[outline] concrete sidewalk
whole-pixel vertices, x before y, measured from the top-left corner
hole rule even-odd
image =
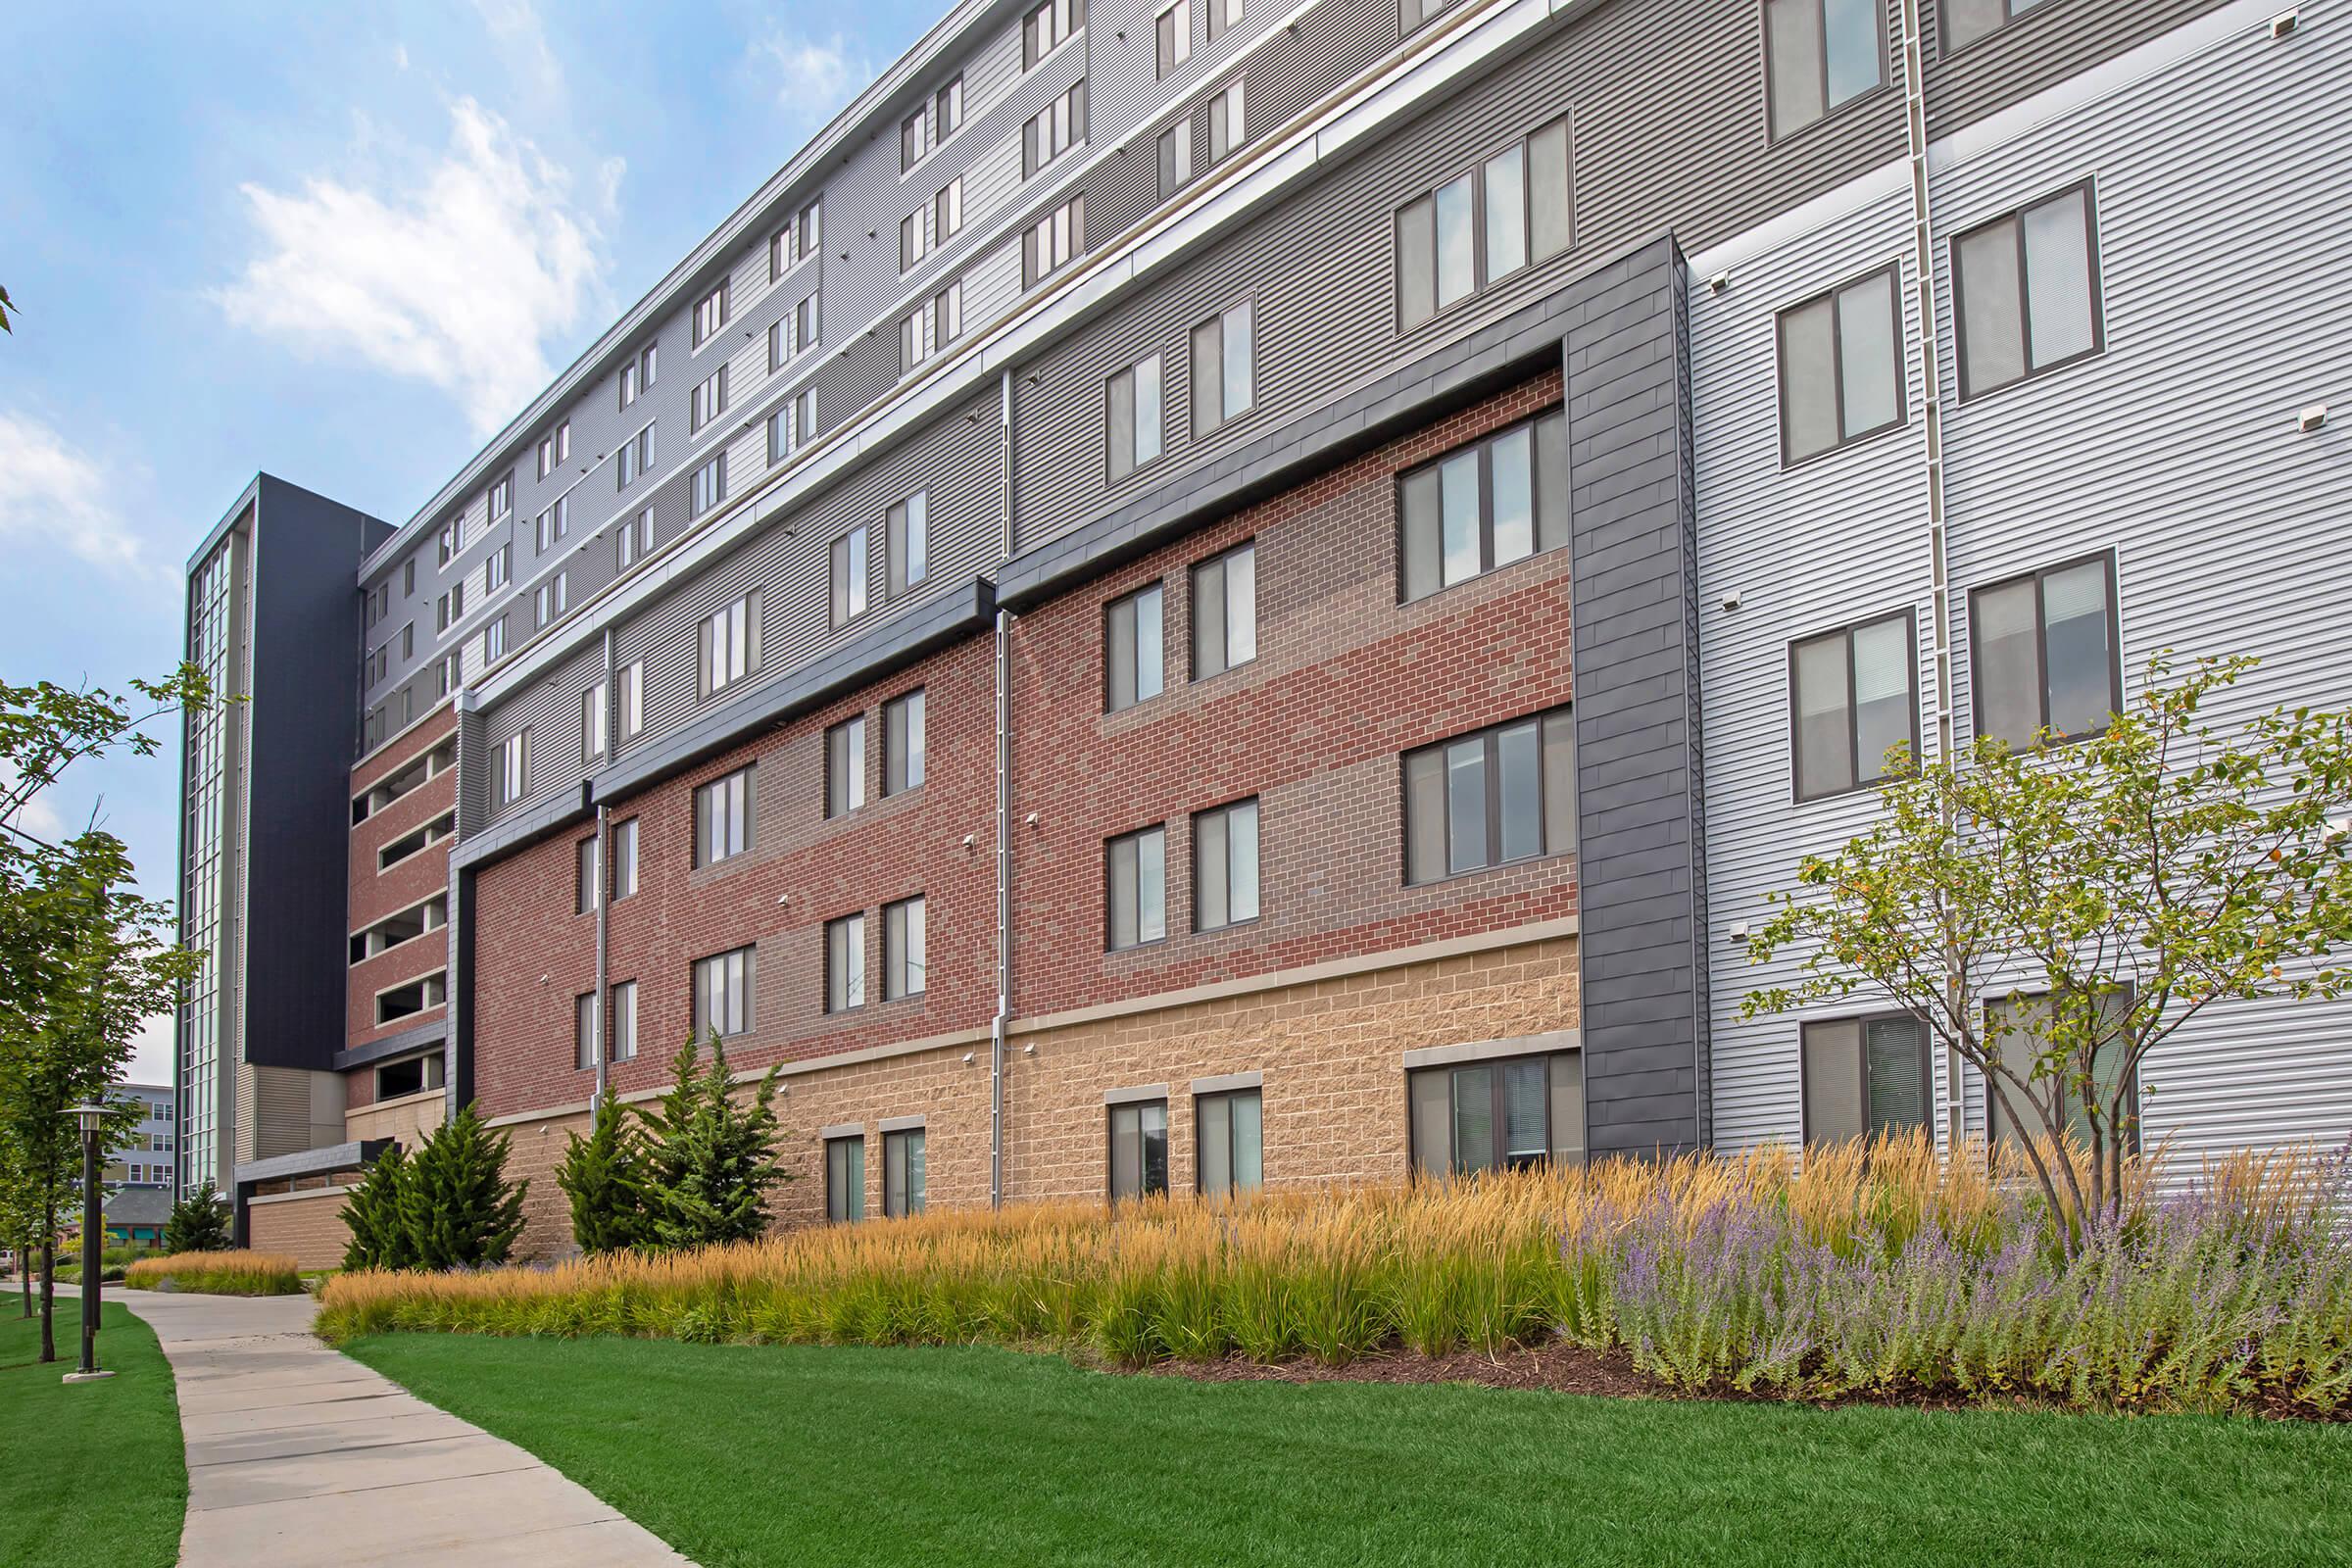
[[[180,1568],[305,1568],[310,1565],[562,1562],[569,1568],[677,1568],[688,1560],[531,1454],[423,1401],[317,1340],[310,1331],[317,1304],[311,1297],[251,1298],[122,1291],[114,1296],[154,1327],[175,1373],[190,1487]]]

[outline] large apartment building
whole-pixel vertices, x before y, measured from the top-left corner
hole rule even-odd
[[[248,872],[190,902],[190,929],[231,933],[182,1035],[182,1074],[219,1078],[203,1108],[257,1240],[334,1251],[334,1185],[468,1101],[512,1136],[539,1253],[570,1245],[552,1168],[599,1097],[658,1093],[689,1039],[718,1032],[737,1070],[782,1069],[793,1222],[1024,1199],[1308,1184],[1925,1125],[1948,1146],[1987,1128],[1982,1088],[1904,1021],[1842,1010],[1744,1021],[1745,932],[1798,860],[1867,822],[1889,740],[1940,757],[1976,733],[2098,728],[2159,649],[2264,656],[2232,709],[2349,701],[2340,519],[2352,495],[2352,275],[2329,264],[2352,177],[2310,139],[2352,100],[2352,0],[1369,0],[965,1],[909,51],[397,530],[337,509],[306,524],[353,560],[318,596],[357,669],[273,744],[259,639],[227,785],[258,798],[275,743],[300,752],[307,825],[330,768],[340,815],[269,898],[344,904],[341,1017],[317,993],[316,930],[260,952],[261,885]],[[2147,1138],[2188,1152],[2342,1135],[2352,1120],[2352,1007],[2273,1004],[2218,1010],[2169,1041],[2137,1086]],[[266,1038],[254,975],[263,959],[304,969]],[[190,862],[269,842],[251,816],[190,839]],[[191,649],[213,647],[208,563],[191,574]]]

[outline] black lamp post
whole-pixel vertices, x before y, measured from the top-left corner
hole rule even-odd
[[[110,1110],[103,1104],[74,1105],[66,1112],[75,1118],[83,1142],[83,1195],[80,1360],[78,1368],[63,1377],[67,1384],[111,1378],[115,1373],[96,1366],[95,1344],[99,1324],[102,1216],[98,1183],[99,1161],[98,1140]]]

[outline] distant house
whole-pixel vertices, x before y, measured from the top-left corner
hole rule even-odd
[[[160,1246],[173,1202],[172,1194],[167,1189],[141,1186],[122,1188],[111,1193],[104,1200],[102,1210],[107,1245]]]

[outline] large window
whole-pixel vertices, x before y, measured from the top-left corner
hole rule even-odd
[[[868,592],[868,537],[866,525],[860,524],[835,540],[830,549],[830,579],[832,622],[835,627],[843,626],[866,611]]]
[[[1836,1143],[1924,1129],[1931,1125],[1929,1092],[1931,1082],[1928,1032],[1916,1016],[1900,1013],[1804,1023],[1801,1041],[1802,1136],[1806,1144]]]
[[[1897,269],[1891,266],[1781,312],[1777,321],[1783,463],[1789,466],[1906,422]]]
[[[1087,0],[1046,0],[1026,14],[1023,24],[1023,70],[1031,69],[1062,42],[1087,24]]]
[[[863,1220],[865,1207],[864,1140],[861,1135],[830,1138],[825,1141],[827,1216],[831,1223],[854,1223]]]
[[[714,1031],[723,1037],[744,1033],[753,1027],[757,949],[751,945],[695,961],[693,968],[694,993],[693,1031],[698,1042]]]
[[[1250,1089],[1201,1095],[1196,1098],[1197,1188],[1202,1194],[1211,1197],[1262,1188],[1262,1100],[1260,1090]]]
[[[1167,1139],[1167,1107],[1164,1099],[1110,1105],[1108,1109],[1109,1196],[1115,1200],[1168,1192]]]
[[[753,769],[749,765],[695,789],[695,865],[704,867],[748,852],[753,842]]]
[[[1086,139],[1086,84],[1082,78],[1024,122],[1022,134],[1023,179],[1034,176]]]
[[[728,366],[723,362],[712,374],[690,389],[690,433],[698,432],[724,414],[728,404]]]
[[[893,598],[925,581],[928,569],[927,517],[927,492],[919,490],[887,510],[886,520],[886,565],[887,591]]]
[[[1193,36],[1190,0],[1176,0],[1175,4],[1158,13],[1155,25],[1155,75],[1162,77],[1191,60],[1193,51]]]
[[[1493,865],[1562,852],[1575,843],[1573,717],[1566,708],[1408,753],[1403,760],[1404,826],[1407,882],[1418,884]]]
[[[1191,380],[1193,432],[1197,439],[1249,410],[1252,404],[1252,314],[1250,302],[1244,301],[1196,325],[1191,333]]]
[[[884,1175],[885,1215],[889,1217],[903,1217],[925,1212],[927,1190],[926,1155],[926,1130],[920,1126],[884,1132],[885,1170]]]
[[[1569,1052],[1426,1068],[1408,1073],[1412,1151],[1416,1171],[1437,1178],[1555,1161],[1581,1162],[1585,1152],[1583,1065],[1580,1053]]]
[[[1402,475],[1399,481],[1399,599],[1409,602],[1567,542],[1567,485],[1565,413],[1556,411],[1496,433]]]
[[[2092,189],[2084,182],[1960,235],[1952,248],[1961,398],[1967,400],[2097,354],[2103,343],[2103,319]]]
[[[826,767],[824,814],[828,818],[840,816],[863,808],[865,797],[864,758],[865,748],[865,722],[862,713],[829,727],[825,734]]]
[[[2115,1035],[2122,1012],[2130,1005],[2130,993],[2120,988],[2095,999],[2079,993],[2021,995],[1986,1002],[1984,1033],[1984,1049],[2027,1088],[2003,1079],[1999,1093],[1985,1086],[1987,1127],[1993,1143],[2012,1147],[2060,1132],[2086,1146],[2091,1142],[2090,1106],[2096,1104],[2103,1125],[2113,1126],[2111,1117],[2128,1047]],[[2101,1039],[2087,1087],[2076,1077],[2082,1056],[2079,1049],[2068,1053],[2068,1072],[2035,1080],[2031,1075],[2049,1039],[2054,1010],[2066,1032]],[[2124,1088],[2125,1115],[2136,1115],[2136,1082]]]
[[[857,1009],[865,1004],[865,942],[864,917],[861,911],[827,922],[825,970],[826,982],[826,1011],[836,1013]]]
[[[1160,941],[1165,935],[1165,829],[1157,825],[1107,841],[1105,848],[1107,916],[1106,947],[1113,952]]]
[[[649,343],[631,360],[623,364],[617,375],[618,408],[624,412],[655,384],[658,362],[658,345]]]
[[[1249,543],[1234,548],[1195,566],[1192,571],[1193,639],[1192,646],[1193,678],[1205,678],[1253,660],[1256,652],[1254,544]]]
[[[2113,557],[2100,555],[1980,588],[1970,594],[1975,731],[2022,748],[2045,731],[2065,741],[2103,731],[2123,704]]]
[[[921,895],[887,906],[884,911],[885,1000],[894,1001],[922,994],[927,988],[927,957],[926,900]]]
[[[724,502],[727,491],[727,454],[720,451],[699,466],[692,474],[690,500],[690,515],[701,516]]]
[[[1105,710],[1115,712],[1161,694],[1164,663],[1162,646],[1162,591],[1157,582],[1112,602],[1105,610]]]
[[[1157,137],[1158,192],[1163,201],[1191,181],[1194,172],[1192,119],[1188,116],[1161,131]]]
[[[1060,204],[1023,232],[1023,287],[1032,287],[1057,271],[1085,250],[1085,196],[1079,192]]]
[[[1255,920],[1259,911],[1259,807],[1254,798],[1201,812],[1194,817],[1194,924],[1197,931],[1209,931]]]
[[[1801,801],[1835,794],[1889,776],[1888,751],[1901,745],[1914,765],[1920,757],[1912,615],[1908,611],[1793,643],[1790,650],[1792,755],[1795,798]]]
[[[1573,243],[1569,122],[1562,118],[1465,171],[1396,212],[1398,324],[1409,329],[1501,278],[1568,250]]]
[[[707,699],[756,671],[760,663],[760,594],[756,588],[702,620],[699,635],[701,693]]]
[[[1764,14],[1770,133],[1776,140],[1813,123],[1838,108],[1881,86],[1886,80],[1886,23],[1883,0],[1765,0]]]
[[[722,279],[718,285],[694,306],[692,320],[692,343],[697,350],[726,325],[730,314],[731,292],[729,280]]]
[[[1156,353],[1111,375],[1106,382],[1107,479],[1115,484],[1140,467],[1156,460],[1162,452],[1162,407],[1161,359]]]
[[[884,751],[882,792],[885,798],[922,785],[926,766],[924,691],[919,688],[883,705]]]
[[[615,470],[617,488],[624,489],[635,479],[650,469],[654,465],[656,448],[655,425],[650,423],[622,442],[616,453]]]
[[[1227,157],[1246,140],[1245,108],[1245,77],[1236,74],[1206,105],[1208,122],[1208,161],[1212,166]]]

